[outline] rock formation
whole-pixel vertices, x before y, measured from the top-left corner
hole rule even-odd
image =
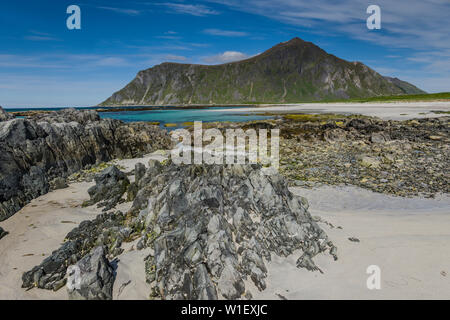
[[[69,299],[74,300],[111,300],[112,298],[113,286],[115,278],[114,270],[106,257],[106,251],[101,245],[92,250],[92,253],[87,255],[72,267],[73,273],[74,274],[68,275],[74,278],[74,284],[68,289]]]
[[[98,206],[104,206],[104,211],[107,211],[113,208],[119,202],[129,186],[130,182],[125,173],[121,172],[116,166],[112,166],[107,168],[100,173],[95,176],[94,179],[97,184],[88,189],[88,192],[90,196],[90,200],[84,203],[85,206],[91,205],[99,202]]]
[[[8,232],[4,230],[4,229],[0,227],[0,239],[1,239],[7,235],[8,233]]]
[[[48,192],[51,187],[50,182],[57,177],[63,178],[89,165],[119,157],[134,157],[160,149],[168,148],[171,142],[169,135],[158,127],[144,123],[125,123],[121,121],[109,119],[100,119],[97,113],[93,111],[78,111],[74,109],[65,109],[60,111],[37,115],[25,119],[19,118],[0,122],[0,221],[4,220],[15,213],[32,199]]]
[[[14,116],[7,112],[0,106],[0,121],[5,121],[10,120],[14,118]]]
[[[91,251],[95,246],[106,246],[108,253],[113,256],[119,255],[123,251],[121,248],[122,242],[129,237],[131,233],[131,229],[124,227],[124,216],[119,210],[118,212],[107,214],[100,214],[93,221],[88,220],[84,221],[77,227],[67,234],[64,244],[60,248],[56,250],[40,264],[29,271],[24,273],[22,277],[22,288],[29,288],[36,287],[51,290],[57,290],[66,284],[66,280],[67,266],[75,264]]]
[[[275,255],[285,257],[295,253],[299,255],[296,266],[313,271],[320,270],[311,259],[318,254],[327,251],[337,260],[336,248],[308,212],[306,200],[289,192],[285,180],[275,172],[257,165],[178,165],[167,163],[163,165],[153,159],[136,183],[138,191],[131,208],[126,217],[120,213],[99,215],[95,220],[83,222],[67,235],[64,245],[39,265],[23,275],[23,288],[36,287],[56,290],[64,284],[67,266],[75,264],[82,259],[82,266],[92,261],[92,256],[85,257],[95,246],[105,246],[105,254],[112,257],[120,254],[122,242],[138,239],[137,249],[152,248],[151,253],[145,260],[146,280],[151,284],[151,296],[162,299],[235,299],[252,296],[246,281],[252,281],[260,291],[266,288],[265,279],[268,273],[266,263]],[[97,298],[108,299],[109,295],[98,295],[102,290],[94,276],[80,295],[88,299]],[[107,261],[103,259],[104,264],[101,268],[109,280]],[[135,173],[142,174],[142,165],[136,165]],[[85,273],[88,280],[90,273]]]
[[[137,216],[134,220],[134,230],[142,229],[142,237],[137,248],[152,247],[155,255],[147,257],[146,264],[147,281],[153,286],[153,295],[165,299],[238,299],[248,291],[244,281],[249,278],[259,290],[265,289],[267,272],[266,261],[270,261],[272,254],[286,257],[301,249],[297,265],[312,270],[319,270],[312,260],[314,256],[327,250],[336,258],[336,249],[307,211],[302,199],[291,195],[283,178],[275,173],[268,174],[258,165],[237,165],[225,166],[211,165],[161,166],[150,162],[150,167],[139,183],[140,188],[132,209]]]

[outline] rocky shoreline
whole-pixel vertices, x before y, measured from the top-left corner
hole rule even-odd
[[[206,124],[210,127],[218,127],[222,130],[240,127],[245,129],[272,128],[280,129],[280,172],[289,182],[290,186],[316,187],[322,185],[354,185],[377,192],[406,197],[416,196],[433,197],[439,193],[448,194],[450,190],[450,161],[450,117],[415,119],[402,121],[384,120],[373,117],[353,115],[323,114],[291,114],[280,115],[281,119],[228,124],[220,123]]]
[[[297,267],[313,271],[320,271],[311,258],[326,251],[337,260],[337,249],[307,211],[307,200],[291,195],[283,178],[274,172],[267,171],[259,165],[207,166],[176,165],[168,163],[163,165],[153,160],[148,163],[148,169],[141,163],[136,165],[135,173],[141,172],[135,181],[138,191],[131,208],[126,214],[119,211],[99,215],[94,221],[84,221],[67,235],[64,244],[41,263],[23,275],[23,287],[59,290],[67,281],[66,273],[68,265],[79,264],[93,250],[102,252],[104,261],[109,261],[123,252],[121,244],[139,239],[136,249],[151,248],[152,254],[145,258],[145,269],[147,281],[152,287],[150,297],[156,299],[233,299],[253,297],[245,284],[248,279],[259,290],[264,290],[267,273],[264,261],[270,261],[272,254],[287,257],[300,249],[302,253],[297,260]],[[126,178],[116,167],[109,167],[96,176],[96,184],[90,192],[92,204],[105,205],[105,200],[115,199],[117,205],[124,192],[119,187],[114,194],[95,192]],[[112,297],[103,293],[96,283],[77,292],[77,298],[91,299]]]
[[[38,114],[32,117],[11,119],[10,115],[0,117],[0,160],[2,164],[0,168],[0,221],[7,219],[31,200],[47,192],[54,186],[64,186],[64,179],[73,173],[97,163],[106,161],[116,158],[131,158],[157,150],[170,147],[171,141],[166,131],[146,123],[137,123],[125,124],[121,121],[109,119],[101,119],[95,111],[78,111],[74,109],[65,109],[60,111],[44,114]]]
[[[418,195],[428,197],[449,192],[449,117],[402,121],[388,121],[362,116],[285,114],[282,119],[236,123],[207,123],[222,130],[229,128],[280,128],[281,172],[258,165],[174,165],[170,160],[162,162],[151,160],[146,163],[136,163],[133,170],[124,172],[122,168],[105,162],[118,157],[132,158],[157,150],[170,148],[172,144],[166,131],[145,123],[125,123],[115,120],[100,120],[96,112],[68,109],[23,119],[12,119],[0,111],[1,184],[1,221],[9,217],[31,200],[50,191],[65,187],[73,181],[95,181],[88,191],[89,198],[80,207],[98,207],[98,215],[93,219],[84,221],[65,235],[63,244],[37,265],[22,274],[22,287],[26,289],[38,288],[56,291],[61,290],[75,275],[68,266],[75,266],[79,269],[80,287],[67,287],[70,299],[112,299],[117,257],[124,253],[125,243],[139,251],[149,250],[142,262],[151,299],[251,299],[257,291],[263,291],[267,287],[268,267],[273,257],[296,258],[295,267],[321,273],[321,265],[313,261],[325,255],[337,260],[337,248],[322,229],[322,225],[335,229],[332,224],[309,213],[307,199],[290,193],[288,186],[316,187],[323,184],[338,185],[354,185],[382,193],[406,197]],[[0,228],[0,239],[9,233]],[[129,204],[126,210],[118,209],[124,202]]]

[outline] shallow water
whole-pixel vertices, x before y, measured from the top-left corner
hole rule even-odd
[[[161,124],[172,123],[179,125],[181,125],[185,122],[201,121],[206,122],[227,121],[238,122],[242,121],[259,120],[273,118],[269,116],[255,115],[250,115],[246,112],[224,112],[224,110],[230,108],[207,108],[205,109],[172,109],[156,110],[134,111],[106,112],[99,113],[102,118],[109,118],[118,119],[127,122],[141,121],[160,122]]]
[[[169,123],[172,124],[176,124],[176,126],[168,128],[169,130],[182,127],[185,122],[203,121],[204,122],[226,122],[224,121],[236,122],[269,119],[274,117],[254,114],[250,114],[246,111],[242,111],[230,112],[231,107],[217,107],[195,108],[191,109],[167,107],[158,107],[153,109],[140,111],[135,111],[133,107],[128,107],[126,111],[113,111],[115,108],[101,108],[104,109],[111,109],[111,112],[99,112],[100,118],[109,118],[121,120],[125,122],[134,122],[138,121],[155,122],[159,122],[161,126]],[[63,108],[47,108],[43,109],[27,108],[21,108],[19,109],[6,109],[6,111],[50,110],[60,110]],[[86,108],[76,108],[82,110],[97,109],[97,107],[88,107]],[[135,107],[139,108],[143,107]]]

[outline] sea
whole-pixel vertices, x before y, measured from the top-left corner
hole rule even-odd
[[[103,112],[99,112],[100,118],[109,118],[121,120],[125,122],[134,122],[138,121],[153,122],[159,122],[160,126],[164,128],[166,124],[172,124],[165,129],[171,130],[182,127],[188,122],[200,121],[205,122],[237,122],[270,119],[274,116],[263,115],[245,112],[230,112],[230,108],[235,108],[240,106],[226,107],[209,107],[193,108],[161,107],[140,106],[138,107],[120,107],[121,110],[117,111],[112,107],[80,107],[75,109],[85,110],[104,109],[109,111]],[[11,112],[15,111],[44,110],[49,110],[56,111],[64,108],[8,108],[4,110]],[[250,106],[241,106],[247,108]],[[144,108],[147,110],[139,110]]]

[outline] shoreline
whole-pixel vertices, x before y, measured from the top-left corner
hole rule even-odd
[[[244,107],[231,110],[224,109],[223,112],[246,112],[251,114],[264,112],[277,115],[300,113],[326,113],[343,114],[360,115],[377,117],[384,120],[406,120],[416,118],[433,118],[445,116],[450,112],[450,101],[446,102],[393,102],[387,103],[383,102],[357,103],[334,103],[290,104],[276,104],[264,106],[252,109]],[[211,113],[211,110],[206,111]]]
[[[338,248],[338,260],[334,261],[329,255],[317,255],[316,262],[324,274],[296,268],[295,261],[301,252],[295,252],[286,259],[272,254],[272,261],[268,263],[267,289],[260,291],[255,287],[249,286],[254,299],[348,299],[449,299],[447,275],[450,271],[450,251],[446,250],[450,235],[449,195],[443,195],[436,199],[426,199],[422,197],[407,198],[390,196],[355,187],[339,186],[326,186],[310,189],[291,187],[290,192],[308,199],[310,212]],[[65,235],[82,220],[91,219],[102,211],[95,206],[81,207],[82,202],[88,198],[87,188],[94,183],[74,182],[65,189],[56,190],[35,199],[11,218],[0,223],[11,233],[0,242],[0,299],[36,299],[63,300],[69,298],[64,287],[55,292],[36,288],[29,290],[21,288],[21,273],[36,265],[52,251],[58,248]],[[147,299],[151,288],[145,281],[143,257],[149,254],[148,249],[136,251],[136,241],[123,244],[125,251],[118,256],[117,275],[114,285],[114,299]],[[381,290],[369,290],[365,287],[367,265],[379,265],[382,271]],[[160,155],[154,154],[138,158],[112,161],[129,171],[137,162],[145,163],[150,159],[163,159]],[[119,205],[117,209],[127,211],[130,202]],[[359,242],[348,241],[350,237],[357,238]]]
[[[192,245],[186,239],[209,239],[198,243],[196,248],[215,264],[221,262],[207,251],[222,239],[216,238],[217,234],[227,235],[228,222],[237,233],[228,240],[234,246],[253,252],[243,255],[238,249],[233,257],[246,269],[254,263],[262,264],[258,277],[245,281],[246,292],[233,293],[234,287],[222,281],[219,295],[203,296],[210,298],[239,297],[243,296],[259,299],[387,299],[448,298],[449,252],[446,247],[450,239],[450,198],[446,181],[448,146],[448,117],[405,121],[382,120],[375,118],[319,114],[315,115],[298,115],[265,122],[270,127],[278,123],[280,130],[280,174],[271,181],[255,166],[247,166],[244,176],[240,166],[225,170],[202,166],[203,173],[165,161],[169,147],[154,139],[161,132],[149,130],[144,136],[143,144],[154,143],[153,151],[128,153],[130,158],[122,159],[120,153],[112,155],[108,162],[97,162],[63,178],[67,186],[36,197],[0,224],[8,234],[0,240],[0,299],[67,299],[67,291],[36,272],[39,280],[24,282],[22,275],[58,250],[69,231],[79,229],[74,235],[88,241],[87,251],[76,251],[79,259],[97,245],[98,239],[111,250],[108,257],[115,266],[116,276],[112,293],[114,299],[155,299],[166,297],[154,291],[153,257],[165,257],[169,251],[161,251],[161,242],[179,228],[190,235],[172,242],[171,264]],[[227,202],[239,204],[239,199],[246,199],[255,204],[265,203],[272,207],[248,211],[249,227],[261,223],[267,213],[280,213],[272,218],[283,223],[294,217],[323,232],[311,234],[311,239],[319,239],[327,246],[317,253],[302,240],[297,248],[291,241],[311,227],[292,222],[276,229],[268,219],[255,230],[244,228],[244,218],[232,206],[224,211],[228,220],[221,221],[215,213],[220,203],[210,200],[222,195]],[[119,224],[97,230],[111,234],[105,239],[79,222],[94,219],[111,210],[125,219]],[[382,270],[382,291],[371,291],[366,288],[366,267],[377,264]],[[122,193],[109,208],[109,202],[90,202],[96,196],[87,190],[95,184],[97,190],[102,186]],[[275,235],[274,241],[284,240],[263,253],[252,241],[255,231]],[[88,127],[90,118],[104,124],[90,113],[70,111],[63,119],[77,119]],[[185,207],[195,203],[202,209],[177,210],[183,220],[171,220],[172,213],[163,208]],[[134,138],[146,125],[142,128],[132,124],[120,124],[121,135],[132,129]],[[110,165],[118,166],[122,176],[111,175],[119,180],[109,183]],[[68,125],[56,115],[47,118],[55,128]],[[194,268],[201,260],[194,254],[185,257]],[[175,271],[159,266],[161,272],[186,272],[181,263]],[[125,175],[129,178],[126,190],[111,187],[121,185]],[[242,122],[241,126],[258,128],[262,123]],[[130,233],[117,243],[118,229]],[[199,230],[185,228],[187,221],[194,221]],[[236,181],[235,189],[223,189],[228,181]],[[5,124],[6,130],[12,124],[28,121],[16,119]],[[297,202],[289,202],[290,192],[299,197]],[[303,257],[309,252],[314,253],[314,262]],[[292,210],[298,216],[286,216],[283,210]],[[225,130],[231,124],[217,123],[218,128]],[[225,276],[235,276],[233,268],[229,267]],[[219,276],[211,274],[211,279],[218,285]],[[244,186],[252,186],[251,192],[246,195]],[[178,278],[168,273],[167,281]],[[56,292],[33,288],[54,288]],[[22,282],[30,290],[21,289]],[[169,299],[177,296],[169,292]],[[273,255],[271,262],[266,253]],[[202,193],[208,201],[201,200]]]
[[[284,104],[258,104],[244,105],[232,104],[214,105],[208,104],[204,105],[154,106],[149,105],[117,106],[87,107],[81,107],[76,109],[81,110],[92,110],[99,113],[114,112],[133,112],[159,110],[205,110],[205,112],[229,112],[245,113],[250,116],[253,115],[264,115],[276,117],[288,114],[304,113],[309,114],[320,113],[330,113],[348,115],[360,115],[377,117],[386,120],[406,120],[416,118],[435,118],[445,116],[450,113],[450,100],[446,101],[426,101],[422,102],[414,101],[367,102],[322,102],[306,103]],[[54,111],[55,108],[38,108],[18,111],[12,111],[4,110],[17,117],[30,116],[41,114],[48,114]]]

